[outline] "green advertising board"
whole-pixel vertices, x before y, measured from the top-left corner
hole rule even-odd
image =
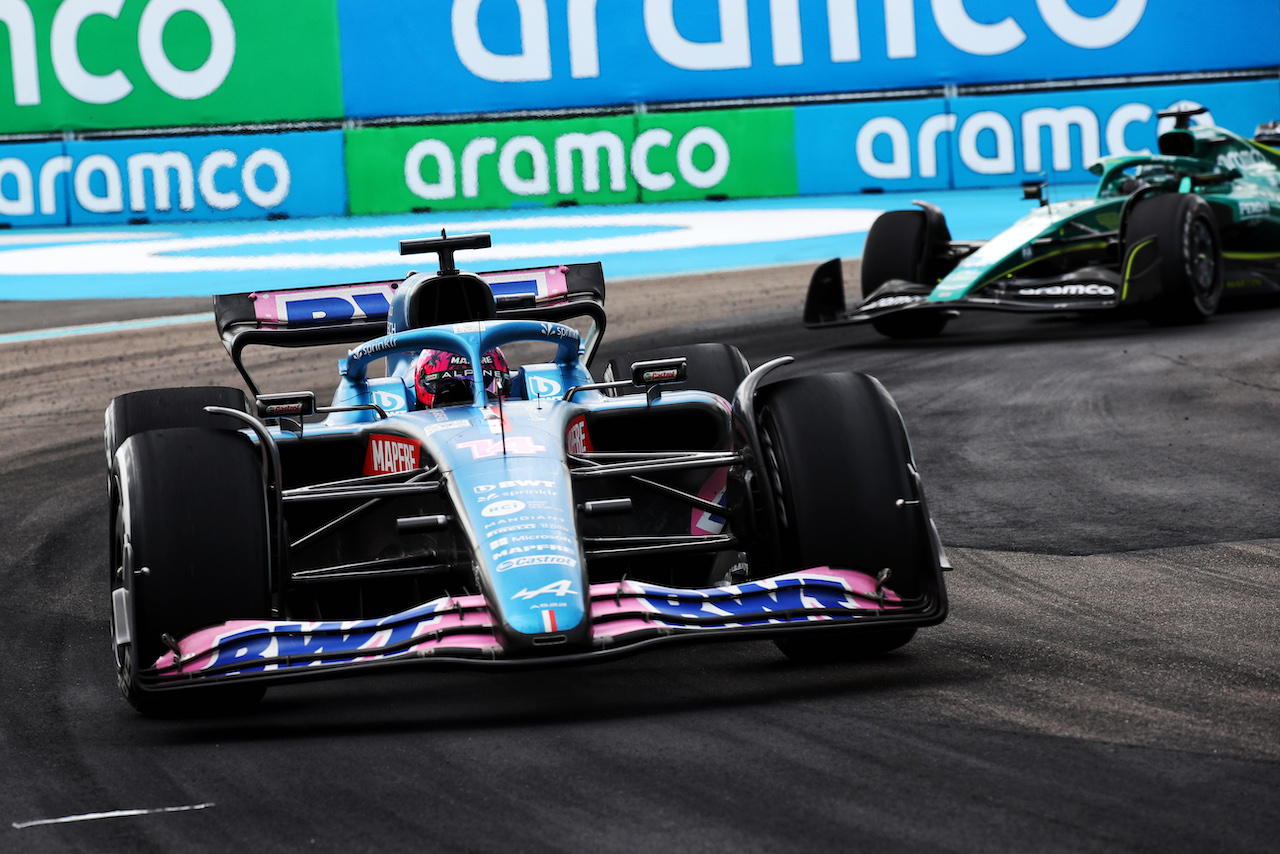
[[[419,210],[506,208],[522,205],[599,204],[646,201],[791,195],[796,193],[795,149],[791,108],[635,115],[347,130],[346,151],[350,211],[355,215]]]
[[[99,0],[95,1],[11,0],[0,6],[0,131],[2,133],[61,130],[135,128],[337,118],[344,116],[336,0]]]
[[[637,115],[637,151],[633,150],[634,168],[654,176],[642,185],[641,201],[699,200],[710,197],[740,198],[796,195],[797,188],[793,109],[786,107]]]

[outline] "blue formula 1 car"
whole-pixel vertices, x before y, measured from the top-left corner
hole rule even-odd
[[[487,247],[488,234],[403,241],[401,253],[436,253],[440,271],[407,279],[215,297],[218,332],[253,396],[231,387],[179,388],[135,392],[116,398],[105,412],[112,541],[109,566],[112,630],[120,689],[146,715],[258,700],[268,684],[416,664],[510,667],[591,662],[680,640],[770,637],[793,659],[845,659],[885,653],[946,616],[945,557],[929,515],[901,416],[881,384],[862,374],[830,374],[761,382],[789,356],[751,368],[735,348],[714,343],[611,359],[597,382],[588,371],[606,323],[603,273],[598,263],[476,275],[454,269],[454,251]],[[247,346],[297,347],[351,343],[331,405],[318,406],[313,390],[263,394],[244,365]]]
[[[1251,141],[1220,127],[1190,126],[1191,117],[1206,111],[1200,108],[1159,113],[1176,125],[1158,138],[1159,153],[1106,157],[1089,167],[1100,178],[1094,198],[1049,203],[1042,184],[1024,185],[1024,196],[1042,204],[990,241],[952,241],[943,213],[931,203],[915,202],[920,210],[891,211],[878,218],[868,234],[862,259],[861,300],[847,307],[839,259],[822,264],[812,277],[804,309],[804,323],[809,329],[851,323],[870,323],[882,334],[896,338],[932,338],[961,311],[1089,312],[1131,309],[1159,325],[1202,322],[1215,312],[1223,298],[1280,293],[1280,122],[1261,125]]]

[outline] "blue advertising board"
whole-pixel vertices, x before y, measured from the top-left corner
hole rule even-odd
[[[65,167],[65,145],[61,142],[0,144],[0,225],[67,225],[66,208],[68,185]]]
[[[1100,156],[1157,150],[1157,136],[1164,128],[1156,113],[1186,101],[1209,108],[1209,113],[1194,118],[1197,123],[1214,124],[1250,137],[1259,123],[1280,118],[1280,81],[1270,80],[1063,91],[800,107],[795,108],[796,152],[800,194],[1002,186],[1045,177],[1052,183],[1093,182],[1087,166]]]
[[[1100,156],[1157,151],[1157,135],[1173,126],[1172,119],[1158,120],[1157,113],[1176,105],[1205,106],[1210,112],[1193,118],[1196,123],[1220,126],[1250,138],[1260,122],[1280,119],[1280,80],[1188,84],[1110,89],[1083,89],[1041,93],[957,98],[951,101],[957,128],[951,136],[954,188],[985,187],[1013,184],[1045,176],[1052,182],[1086,182],[1094,179],[1086,167]]]
[[[149,222],[259,218],[270,215],[299,216],[340,215],[347,209],[341,130],[274,134],[225,135],[72,141],[66,144],[67,159],[60,164],[68,189],[63,210],[69,213],[70,224],[122,223],[144,219]]]
[[[908,2],[858,2],[854,0],[488,0],[339,0],[344,99],[348,116],[359,118],[792,95],[1137,74],[1280,66],[1280,5],[1271,0],[1246,0],[1214,6],[1211,26],[1187,26],[1187,21],[1205,19],[1204,5],[1184,0],[1036,0],[939,0]]]
[[[952,184],[949,132],[954,128],[955,118],[947,109],[947,102],[939,97],[906,101],[836,104],[799,107],[794,108],[798,186],[800,195],[859,192],[875,189],[949,188]]]

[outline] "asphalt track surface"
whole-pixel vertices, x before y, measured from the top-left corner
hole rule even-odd
[[[424,671],[273,689],[257,712],[237,717],[154,722],[135,715],[116,692],[107,643],[105,473],[100,442],[102,409],[115,393],[158,385],[236,382],[211,328],[187,326],[3,345],[0,577],[0,851],[177,852],[272,851],[1275,851],[1280,834],[1280,377],[1280,305],[1224,313],[1199,328],[1153,329],[1139,321],[981,316],[961,318],[934,343],[894,344],[863,328],[805,333],[798,321],[806,270],[632,283],[612,290],[612,350],[719,339],[740,345],[754,364],[783,352],[798,356],[788,371],[863,370],[879,377],[903,409],[934,515],[956,571],[948,575],[952,616],[899,652],[867,665],[795,666],[767,642],[668,649],[595,667],[506,674]],[[332,355],[285,353],[264,369],[280,385],[333,384]],[[110,811],[185,806],[203,809],[26,826],[26,822]],[[118,304],[99,306],[85,322],[130,313]]]

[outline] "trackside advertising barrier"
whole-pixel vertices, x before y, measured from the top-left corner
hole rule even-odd
[[[5,0],[0,3],[0,105],[0,132],[163,127],[343,117],[336,0]]]
[[[999,186],[1042,177],[1065,184],[1092,180],[1086,166],[1101,155],[1156,149],[1157,112],[1177,104],[1203,104],[1212,112],[1198,118],[1250,136],[1260,122],[1280,119],[1280,2],[1245,0],[1206,7],[1188,0],[412,0],[0,0],[0,227],[382,213]],[[1164,85],[1163,74],[1234,79]]]
[[[1187,0],[1023,0],[882,0],[377,0],[339,0],[344,94],[349,117],[421,115],[863,91],[985,83],[1268,67],[1280,64],[1280,5],[1272,0],[1241,0],[1207,6]]]
[[[302,216],[341,215],[347,210],[340,130],[302,133],[221,135],[162,138],[153,137],[0,146],[0,223],[19,225],[64,225],[267,217],[271,215]]]
[[[1157,150],[1157,134],[1172,126],[1171,120],[1158,120],[1156,113],[1181,103],[1207,106],[1211,113],[1196,117],[1195,122],[1220,125],[1249,137],[1259,123],[1280,118],[1280,81],[1261,81],[1077,90],[890,102],[796,107],[795,115],[798,192],[807,194],[1001,186],[1044,177],[1060,183],[1093,181],[1086,167],[1100,156]]]
[[[793,118],[790,107],[532,121],[518,121],[348,130],[345,139],[351,213],[362,214],[431,209],[503,208],[524,205],[589,204],[796,194]]]

